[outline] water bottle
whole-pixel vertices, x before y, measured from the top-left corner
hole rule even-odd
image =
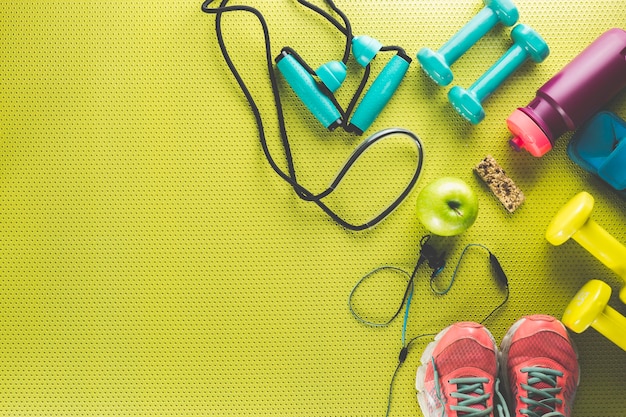
[[[556,140],[567,131],[574,131],[601,109],[626,85],[626,31],[619,28],[613,28],[604,33],[592,43],[538,90],[534,99],[525,107],[516,109],[507,120],[508,127],[514,137],[510,141],[511,146],[517,150],[525,149],[534,156],[541,157],[552,148]]]

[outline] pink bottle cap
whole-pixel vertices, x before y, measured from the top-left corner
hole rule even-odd
[[[526,149],[532,155],[539,158],[552,149],[552,144],[549,139],[540,127],[525,113],[518,108],[511,114],[507,120],[507,125],[509,129],[514,136],[509,142],[513,148],[517,150]]]

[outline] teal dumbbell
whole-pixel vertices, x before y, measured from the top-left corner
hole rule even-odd
[[[524,24],[519,24],[512,30],[511,35],[514,42],[513,46],[472,85],[467,90],[459,86],[453,87],[448,94],[449,100],[457,112],[473,124],[477,124],[484,119],[485,113],[481,103],[489,96],[516,70],[529,59],[538,63],[543,61],[549,54],[549,49],[547,43],[535,30]]]
[[[418,52],[417,57],[424,71],[440,86],[446,86],[452,81],[453,75],[450,66],[500,22],[508,27],[513,25],[517,22],[519,15],[516,6],[509,0],[483,0],[485,7],[478,13],[447,42],[437,52],[427,48],[423,48]]]

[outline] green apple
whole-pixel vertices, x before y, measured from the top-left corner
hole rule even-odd
[[[461,179],[453,177],[442,177],[432,182],[421,190],[417,197],[417,216],[421,223],[433,234],[443,236],[452,236],[460,234],[469,228],[476,220],[478,213],[478,198],[470,186]]]

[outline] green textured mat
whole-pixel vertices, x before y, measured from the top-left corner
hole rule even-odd
[[[414,60],[396,95],[366,134],[397,125],[420,135],[426,152],[423,176],[407,200],[384,222],[365,232],[346,232],[313,205],[302,201],[270,168],[261,150],[253,117],[217,46],[214,16],[202,13],[197,1],[3,2],[0,18],[0,415],[321,416],[379,416],[385,413],[389,384],[400,350],[401,317],[385,328],[369,328],[354,320],[347,307],[348,294],[359,278],[381,264],[412,270],[423,228],[415,218],[415,196],[428,181],[447,174],[465,179],[479,194],[480,215],[471,230],[447,241],[449,264],[440,277],[447,279],[467,243],[483,243],[497,255],[511,282],[511,300],[486,323],[498,340],[522,314],[541,313],[560,316],[572,296],[590,278],[601,278],[615,289],[611,305],[625,315],[626,309],[615,294],[622,284],[617,277],[573,241],[554,248],[543,237],[551,217],[570,197],[585,189],[596,197],[593,219],[626,244],[626,202],[570,161],[565,152],[569,134],[561,138],[552,152],[540,159],[510,150],[505,119],[516,107],[528,104],[537,89],[607,28],[625,26],[626,1],[519,0],[520,22],[534,27],[548,42],[552,54],[541,64],[527,63],[485,102],[486,120],[472,127],[453,112],[444,89],[430,82]],[[350,17],[354,31],[406,49],[412,58],[422,46],[439,47],[481,8],[480,0],[409,1],[337,0],[337,5]],[[457,320],[479,320],[502,300],[482,251],[468,251],[450,294],[435,297],[430,291],[425,270],[418,277],[407,336],[436,332]],[[575,337],[583,373],[573,416],[626,416],[626,353],[591,329]],[[322,190],[363,137],[323,130],[281,80],[285,113],[300,181],[314,190]],[[411,175],[413,151],[401,140],[378,144],[328,203],[352,219],[368,218]],[[341,57],[343,43],[335,28],[293,0],[254,1],[267,17],[274,55],[289,44],[313,66]],[[261,28],[249,14],[224,16],[225,39],[264,116],[271,149],[282,164],[274,107],[265,68]],[[511,216],[471,171],[486,154],[492,154],[526,194],[528,200]],[[509,29],[500,27],[491,32],[454,65],[455,83],[467,87],[510,46]],[[425,341],[414,344],[394,384],[391,415],[420,416],[413,381]],[[360,73],[353,60],[346,85],[337,95],[346,104]],[[607,107],[626,119],[625,91]],[[383,306],[396,301],[388,294],[381,294]]]

